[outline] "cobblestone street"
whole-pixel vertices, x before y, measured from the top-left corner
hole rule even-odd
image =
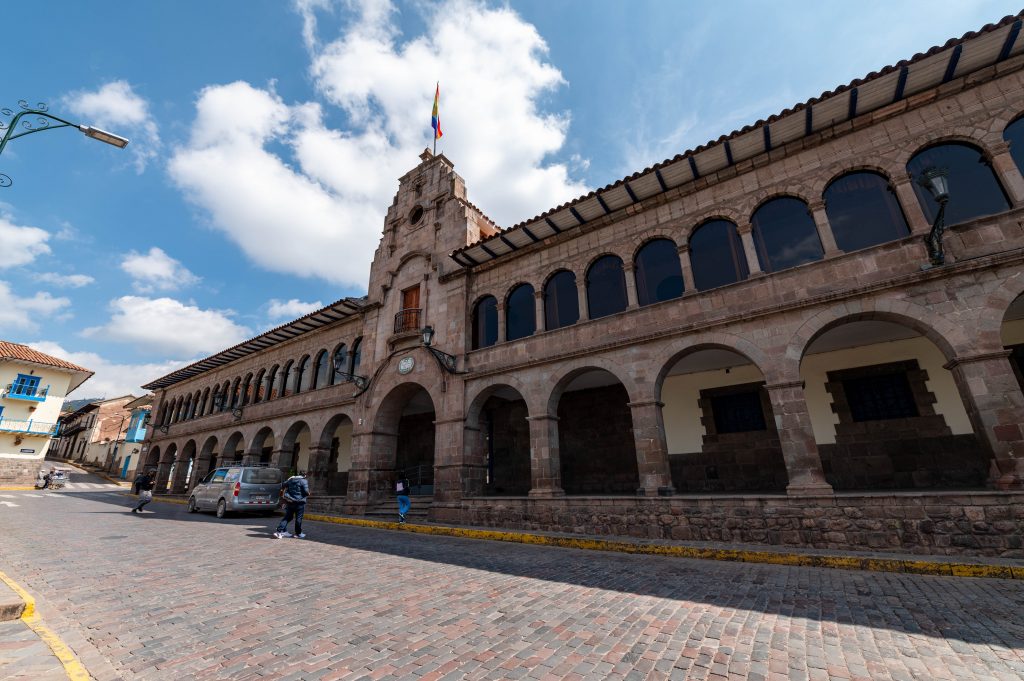
[[[112,488],[44,495],[12,492],[1,510],[5,529],[0,541],[0,568],[35,595],[44,620],[66,640],[97,679],[606,679],[1024,679],[1024,587],[1018,581],[961,579],[644,557],[416,535],[308,522],[306,540],[275,540],[269,533],[277,518],[244,517],[218,521],[210,515],[190,515],[179,505],[153,503],[142,517],[127,513],[131,499]]]

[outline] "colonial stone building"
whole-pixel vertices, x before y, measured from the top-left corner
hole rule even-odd
[[[1024,509],[1024,400],[1021,371],[1024,325],[1024,50],[1020,17],[1010,17],[640,172],[510,228],[500,228],[472,202],[451,160],[424,151],[420,164],[401,178],[373,261],[367,296],[343,300],[147,384],[157,399],[147,465],[159,465],[160,488],[182,493],[215,466],[239,459],[310,471],[317,509],[361,515],[388,507],[395,471],[406,471],[433,520],[479,525],[827,547],[1006,554],[1020,549]],[[939,216],[946,224],[944,265],[932,265],[923,239]],[[936,167],[946,170],[948,201],[940,204],[922,183]]]

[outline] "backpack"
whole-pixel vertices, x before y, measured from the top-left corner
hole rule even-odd
[[[401,496],[409,496],[409,481],[405,478],[397,480],[395,488],[396,495]]]

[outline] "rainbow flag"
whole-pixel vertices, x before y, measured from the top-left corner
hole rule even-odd
[[[433,105],[432,116],[432,127],[434,131],[434,139],[442,138],[443,134],[440,125],[439,114],[438,110],[439,104],[439,84],[438,82]]]

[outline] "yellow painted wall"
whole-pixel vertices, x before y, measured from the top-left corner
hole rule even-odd
[[[47,398],[41,402],[12,399],[1,399],[0,404],[3,408],[2,418],[23,421],[31,420],[35,422],[52,424],[57,422],[60,412],[71,378],[70,374],[35,365],[12,361],[2,361],[0,365],[0,390],[5,390],[7,385],[12,384],[19,373],[40,377],[40,390],[50,386]],[[8,458],[23,459],[43,459],[50,443],[50,438],[36,435],[21,435],[21,444],[15,444],[17,433],[0,433],[0,456]],[[20,449],[36,449],[32,454],[20,453]]]
[[[1005,346],[1013,345],[1024,344],[1024,320],[1017,320],[1004,323],[1002,329],[1002,341]]]
[[[731,368],[728,374],[725,369],[672,376],[668,376],[663,385],[661,401],[664,403],[663,412],[669,454],[700,452],[705,431],[700,421],[701,413],[698,403],[700,389],[712,388],[763,381],[762,373],[753,365]]]
[[[345,472],[351,470],[351,458],[353,425],[351,421],[347,421],[336,429],[335,436],[339,438],[339,447],[337,472]]]

